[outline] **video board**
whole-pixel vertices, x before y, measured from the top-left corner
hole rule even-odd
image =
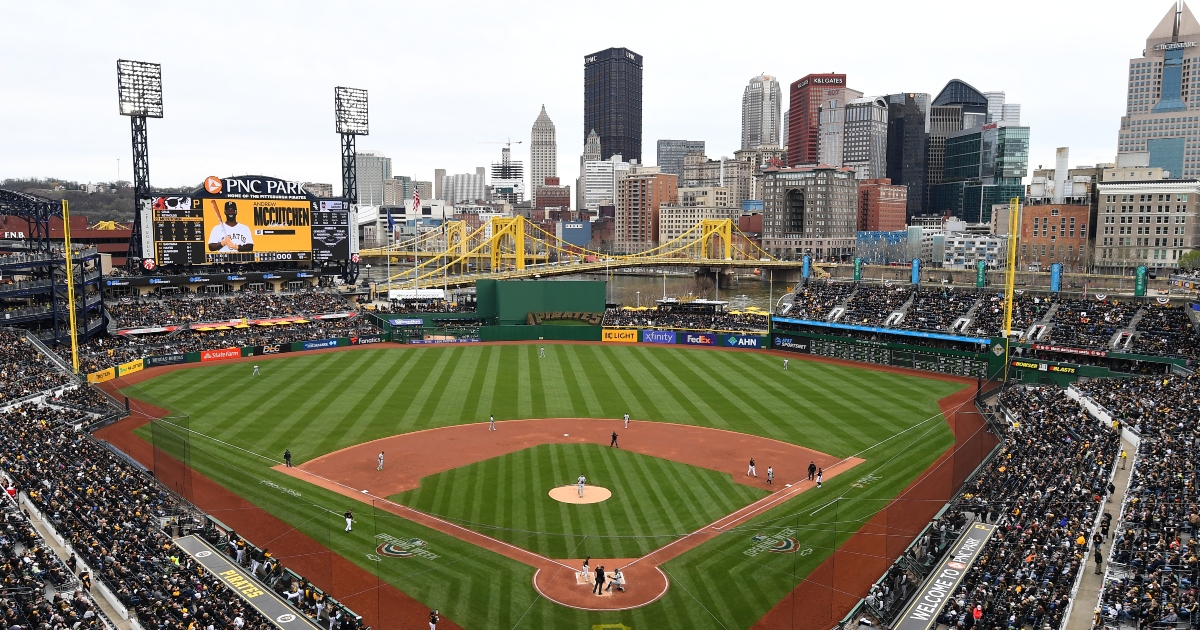
[[[298,183],[259,176],[221,178],[208,177],[202,188],[189,196],[160,196],[142,200],[143,237],[143,252],[159,266],[243,263],[318,262],[348,260],[355,249],[349,203],[343,200],[320,199],[310,194]]]

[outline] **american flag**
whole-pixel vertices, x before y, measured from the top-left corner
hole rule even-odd
[[[419,190],[414,186],[413,191],[413,208],[414,214],[419,215],[421,207],[421,202]]]

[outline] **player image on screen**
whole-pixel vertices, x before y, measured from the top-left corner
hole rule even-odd
[[[224,221],[213,228],[208,239],[208,250],[225,253],[252,252],[254,247],[251,231],[248,226],[237,222],[237,204],[233,201],[227,201],[224,206],[225,214]],[[211,199],[213,211],[220,217],[216,201]]]

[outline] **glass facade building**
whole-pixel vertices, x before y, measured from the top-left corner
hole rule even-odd
[[[991,205],[1006,203],[1014,197],[1024,200],[1024,186],[1022,182],[1028,169],[1029,127],[1006,126],[1002,123],[993,123],[981,127],[952,134],[946,138],[943,182],[930,186],[929,212],[933,214],[957,217],[969,223],[985,223],[991,221]]]
[[[927,93],[892,94],[887,97],[888,105],[886,175],[894,183],[908,187],[906,215],[907,219],[923,213],[926,191],[926,166],[928,134],[928,115],[930,99]]]
[[[642,85],[643,57],[625,48],[611,48],[585,56],[585,83],[584,126],[583,133],[585,140],[590,131],[595,130],[599,136],[602,150],[600,159],[606,160],[615,155],[621,155],[624,160],[642,162]]]
[[[684,158],[691,154],[705,155],[705,141],[661,139],[657,141],[657,164],[660,168],[661,172],[675,175],[682,180],[684,168]]]

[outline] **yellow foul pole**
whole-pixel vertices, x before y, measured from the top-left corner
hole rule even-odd
[[[71,338],[72,368],[75,374],[79,374],[79,365],[77,327],[72,252],[70,232],[70,218],[67,200],[62,199],[62,213],[64,236],[64,250],[70,332]]]
[[[1005,353],[1005,380],[1007,380],[1008,368],[1010,363],[1009,348],[1012,332],[1012,315],[1014,303],[1014,293],[1018,245],[1020,230],[1020,205],[1019,198],[1012,198],[1010,202],[1008,225],[1009,236],[1008,242],[1004,317]]]

